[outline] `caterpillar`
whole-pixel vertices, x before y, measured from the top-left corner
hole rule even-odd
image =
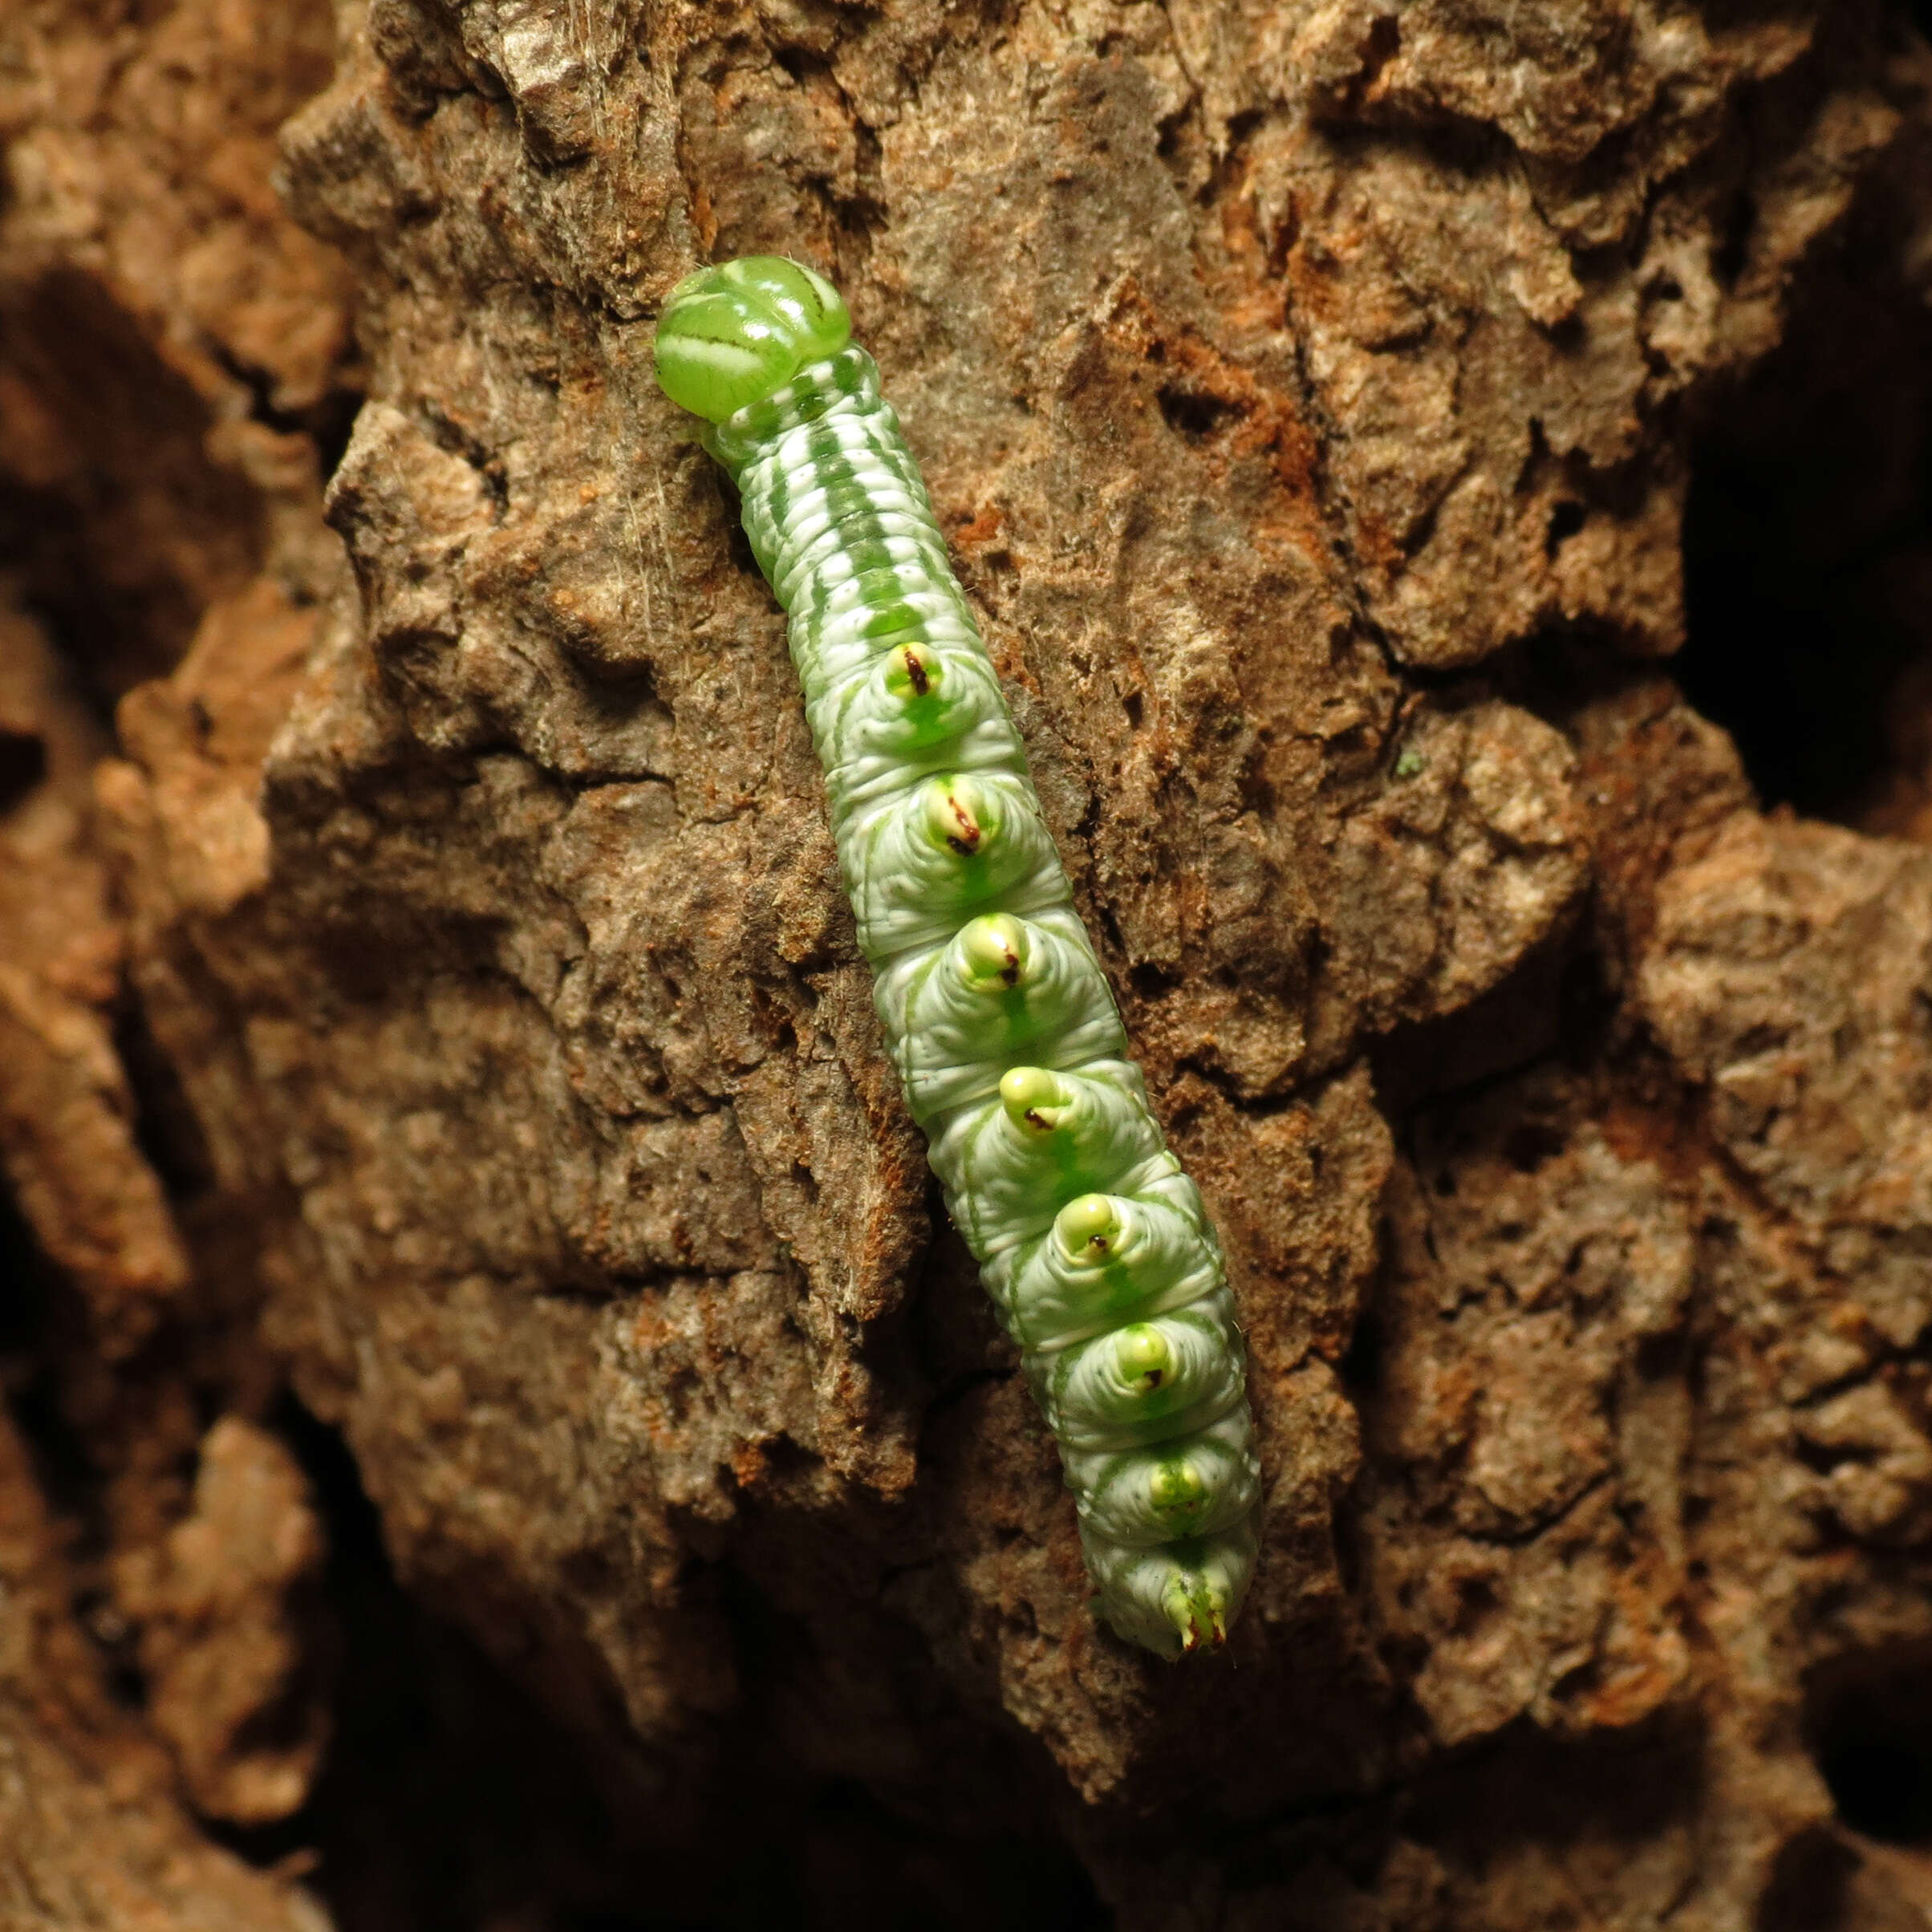
[[[1260,1477],[1246,1392],[1244,1357],[1220,1247],[1199,1192],[1165,1143],[1041,809],[1021,742],[873,358],[852,342],[846,303],[816,271],[781,258],[750,257],[696,272],[672,290],[655,332],[656,377],[671,401],[704,420],[700,442],[736,483],[751,550],[789,620],[789,643],[825,778],[832,828],[886,1040],[943,1192],[1058,1443],[1098,1608],[1118,1635],[1167,1658],[1222,1646],[1256,1564]]]

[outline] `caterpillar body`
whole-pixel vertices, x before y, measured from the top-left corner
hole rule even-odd
[[[703,444],[734,478],[753,553],[789,619],[789,644],[826,780],[834,837],[887,1041],[945,1196],[1058,1441],[1100,1609],[1118,1634],[1167,1657],[1221,1646],[1254,1569],[1260,1484],[1239,1332],[1217,1241],[1198,1191],[1165,1144],[1036,796],[1021,743],[872,357],[851,342],[846,305],[822,277],[781,258],[747,258],[691,275],[672,291],[656,333],[656,379],[672,400],[704,419]]]

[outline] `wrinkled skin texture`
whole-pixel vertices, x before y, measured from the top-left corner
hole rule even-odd
[[[347,2],[329,39],[314,13],[259,0],[116,24],[22,8],[5,23],[4,483],[45,534],[9,562],[4,835],[60,916],[1,926],[0,1140],[51,1313],[9,1352],[28,1420],[71,1451],[79,1577],[45,1598],[66,1677],[124,1661],[140,1697],[90,1760],[19,1699],[0,1706],[10,1750],[57,1752],[88,1804],[125,1792],[105,1869],[235,1877],[188,1823],[298,1807],[322,1750],[331,1634],[282,1386],[347,1445],[404,1590],[486,1650],[596,1775],[630,1844],[733,1845],[762,1810],[712,1774],[846,1781],[936,1846],[1044,1831],[1130,1926],[1889,1932],[1932,1902],[1932,1869],[1824,1780],[1884,1716],[1926,1706],[1932,1460],[1925,1403],[1932,861],[1908,840],[1761,814],[1730,740],[1678,696],[1666,659],[1686,645],[1681,534],[1695,437],[1795,336],[1846,254],[1914,303],[1927,250],[1926,54],[1880,10],[1503,3],[662,8]],[[1268,1482],[1260,1568],[1224,1663],[1182,1676],[1097,1630],[1051,1445],[933,1198],[876,1030],[781,632],[708,463],[649,378],[650,322],[695,262],[768,250],[832,272],[905,420],[1161,1119],[1223,1232]],[[293,1874],[247,1874],[245,1924],[305,1923]],[[43,1810],[0,1837],[54,1872],[77,1853]],[[1900,778],[1884,829],[1922,830],[1923,771]],[[10,1511],[47,1512],[24,1456],[0,1467]],[[219,1924],[215,1906],[167,1896],[152,1923]],[[223,1487],[250,1468],[274,1500],[258,1515]],[[366,396],[323,502],[347,392]],[[269,1717],[191,1695],[201,1671]]]

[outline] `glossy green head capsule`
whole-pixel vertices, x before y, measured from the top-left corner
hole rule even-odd
[[[850,336],[850,314],[830,283],[807,266],[777,257],[748,257],[692,274],[674,287],[662,314],[656,336],[656,372],[660,386],[674,403],[714,424],[779,389],[803,367],[835,354]]]

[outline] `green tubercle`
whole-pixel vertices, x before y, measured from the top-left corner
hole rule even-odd
[[[1108,1195],[1090,1192],[1068,1203],[1056,1218],[1055,1232],[1069,1260],[1101,1262],[1118,1249],[1122,1228],[1121,1218]]]
[[[958,940],[959,974],[964,984],[980,990],[1011,989],[1021,983],[1032,949],[1023,923],[1011,915],[1005,913],[980,916],[963,927]]]
[[[1124,1382],[1148,1392],[1158,1387],[1173,1366],[1171,1350],[1159,1329],[1145,1324],[1134,1324],[1118,1331],[1114,1339],[1115,1357]]]
[[[1009,1121],[1025,1135],[1044,1137],[1055,1131],[1061,1124],[1071,1100],[1065,1085],[1050,1071],[1036,1067],[1017,1067],[1009,1070],[1000,1080],[1000,1096]]]
[[[963,858],[978,855],[984,842],[998,829],[988,791],[968,775],[933,777],[923,787],[924,825],[934,845],[944,847]]]
[[[1151,1498],[1157,1513],[1179,1528],[1192,1517],[1211,1493],[1206,1479],[1184,1453],[1174,1455],[1158,1464],[1151,1479]]]
[[[887,691],[902,704],[909,704],[932,697],[944,674],[936,652],[923,643],[914,640],[892,654],[884,676]]]

